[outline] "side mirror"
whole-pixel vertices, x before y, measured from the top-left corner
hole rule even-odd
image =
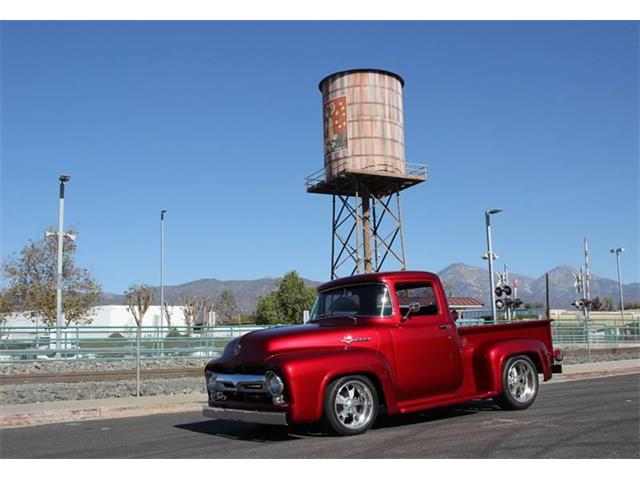
[[[405,321],[409,319],[411,315],[416,313],[420,310],[421,306],[420,303],[416,302],[411,302],[408,307],[408,309],[407,313],[403,316],[402,320]]]

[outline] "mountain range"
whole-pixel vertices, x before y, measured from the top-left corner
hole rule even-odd
[[[224,289],[230,289],[234,294],[238,308],[246,312],[254,312],[258,298],[278,288],[281,277],[252,280],[237,280],[223,281],[215,279],[201,279],[178,285],[165,285],[164,290],[165,301],[171,304],[180,304],[180,298],[186,295],[203,296],[215,301]],[[456,263],[448,266],[438,273],[449,296],[462,297],[473,297],[479,299],[489,308],[490,298],[487,270],[461,263]],[[569,266],[559,266],[549,271],[550,308],[565,309],[572,309],[571,302],[578,297],[574,285],[574,274],[578,270]],[[509,276],[512,285],[514,279],[518,281],[518,296],[525,303],[545,303],[545,277],[534,278],[511,272]],[[619,292],[617,281],[591,274],[591,297],[611,298],[617,308]],[[640,283],[637,282],[623,285],[625,303],[640,303]],[[124,294],[103,293],[102,305],[121,305],[125,303]],[[153,287],[154,303],[159,303],[159,287]],[[321,282],[307,279],[303,279],[308,286],[318,286]]]
[[[480,299],[490,309],[490,293],[487,270],[460,263],[455,263],[438,272],[449,296],[468,296]],[[557,309],[572,309],[571,303],[579,297],[574,286],[576,269],[565,265],[556,267],[548,272],[549,276],[549,286],[550,308]],[[545,275],[535,278],[509,272],[509,279],[512,286],[514,279],[518,281],[517,295],[525,303],[545,303]],[[599,297],[601,301],[607,297],[611,298],[615,307],[619,305],[619,287],[617,281],[591,274],[590,286],[591,298]],[[629,284],[623,285],[623,291],[625,303],[640,303],[640,283],[636,282]]]

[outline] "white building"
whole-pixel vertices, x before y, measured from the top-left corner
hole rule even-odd
[[[127,306],[121,305],[103,305],[95,308],[92,317],[91,326],[117,329],[120,328],[136,328],[136,323],[132,315]],[[10,316],[7,321],[6,327],[34,327],[39,326],[25,314],[18,313]],[[156,327],[160,325],[160,307],[156,305],[152,305],[148,310],[143,318],[143,327]],[[180,328],[185,326],[183,310],[180,306],[168,307],[171,314],[170,323],[172,327],[176,327]],[[167,319],[165,314],[164,322],[164,326],[167,327]]]

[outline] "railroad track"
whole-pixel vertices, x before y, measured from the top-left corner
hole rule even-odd
[[[131,380],[136,378],[136,370],[116,370],[112,371],[73,372],[57,373],[38,373],[14,375],[0,375],[0,385],[42,383],[70,383],[90,381],[110,381]],[[190,368],[163,369],[141,370],[141,379],[161,379],[203,376],[203,367],[192,367]]]

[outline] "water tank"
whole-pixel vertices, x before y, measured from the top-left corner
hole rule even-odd
[[[406,173],[404,142],[402,90],[405,81],[398,75],[387,71],[371,69],[355,69],[332,74],[320,81],[319,88],[322,93],[324,132],[324,158],[325,174],[327,182],[344,173],[380,174],[403,177]]]

